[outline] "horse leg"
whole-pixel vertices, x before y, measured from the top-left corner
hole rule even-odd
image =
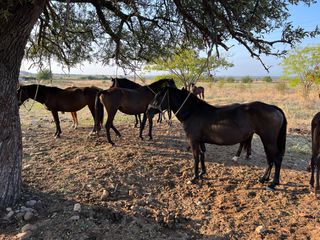
[[[143,130],[145,126],[147,118],[146,114],[144,113],[143,115],[143,119],[141,123],[140,128],[139,136],[143,141],[143,135],[142,137]]]
[[[62,131],[61,131],[59,119],[58,112],[56,111],[52,111],[52,113],[56,126],[56,131],[54,135],[54,137],[59,138]]]
[[[271,172],[273,166],[273,162],[268,159],[267,160],[268,166],[263,176],[259,178],[259,182],[262,183],[266,183],[264,182],[269,181]]]
[[[318,156],[316,166],[317,167],[316,178],[315,193],[316,197],[319,190],[320,192],[320,182],[319,184],[320,178],[320,159]]]
[[[237,152],[236,154],[232,159],[232,161],[237,162],[239,158],[242,151],[243,145],[244,147],[244,142],[241,142]]]
[[[191,145],[192,150],[194,159],[194,177],[191,181],[192,184],[196,183],[199,178],[199,164],[200,148],[198,143],[196,143],[192,142]]]
[[[207,174],[206,173],[206,169],[204,161],[205,155],[206,150],[205,145],[206,144],[202,143],[200,145],[200,155],[201,169],[200,178],[203,178],[203,175]]]
[[[111,127],[118,137],[121,137],[121,134],[120,133],[114,125],[112,123]]]
[[[252,147],[251,149],[252,144],[253,134],[252,136],[247,139],[249,140],[246,140],[245,147],[247,151],[246,158],[246,159],[250,159],[252,154]]]
[[[313,188],[314,186],[314,179],[315,165],[315,161],[316,157],[312,156],[311,161],[311,167],[310,165],[311,171],[310,186],[310,188]]]
[[[138,125],[138,114],[136,114],[135,117],[135,123],[134,127],[137,127]]]
[[[107,134],[107,138],[108,142],[112,145],[114,145],[114,143],[111,139],[110,132],[110,128],[112,128],[113,124],[114,116],[115,118],[116,111],[114,112],[108,112],[108,116],[105,126]]]
[[[275,165],[275,169],[274,178],[272,183],[268,185],[268,188],[274,190],[275,186],[279,185],[280,183],[280,174],[282,159],[283,157],[279,155],[279,156],[276,157],[274,161]]]
[[[73,112],[74,116],[75,123],[75,127],[73,128],[77,129],[78,125],[78,123],[77,112]]]
[[[149,140],[152,140],[153,139],[152,134],[153,120],[153,118],[152,117],[148,117],[149,128],[149,132],[148,137],[149,135]]]

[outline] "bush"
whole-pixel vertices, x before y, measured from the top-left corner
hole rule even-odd
[[[269,76],[264,76],[262,79],[262,81],[267,82],[271,82],[274,80]]]
[[[46,80],[52,79],[52,73],[49,69],[45,69],[40,71],[37,73],[37,79]]]
[[[253,81],[253,79],[249,76],[244,76],[246,77],[242,77],[241,80],[242,83],[252,83]]]
[[[234,83],[235,82],[235,78],[233,77],[228,77],[227,79],[226,77],[226,82],[230,83]]]

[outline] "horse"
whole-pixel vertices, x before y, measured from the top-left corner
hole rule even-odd
[[[113,121],[117,111],[119,110],[125,114],[134,115],[144,113],[146,112],[148,105],[153,99],[156,93],[160,91],[164,87],[168,86],[177,87],[172,79],[162,79],[149,85],[143,86],[137,89],[115,88],[110,88],[110,89],[98,92],[96,96],[96,103],[102,102],[108,114],[108,117],[105,126],[107,134],[107,139],[110,144],[114,145],[114,143],[111,139],[110,134],[110,127],[114,130],[117,136],[121,136],[120,132],[116,128],[113,124]],[[140,130],[139,137],[143,140],[142,134],[147,118],[145,113],[143,119],[140,126]],[[149,138],[152,139],[152,118],[148,118],[149,126]]]
[[[312,143],[312,147],[311,168],[311,172],[310,185],[311,189],[314,188],[314,192],[317,197],[317,192],[320,191],[320,183],[319,185],[320,177],[320,112],[318,112],[313,118],[311,122],[311,127]],[[314,175],[315,173],[315,167],[316,169],[316,179]],[[314,183],[315,181],[315,185],[314,187]]]
[[[280,173],[282,160],[285,152],[287,120],[284,113],[279,107],[261,102],[254,102],[242,104],[236,104],[219,107],[212,106],[187,91],[168,87],[159,92],[149,106],[147,112],[148,116],[152,117],[156,113],[160,112],[165,109],[170,108],[182,124],[192,150],[194,159],[194,177],[190,183],[195,183],[206,174],[206,169],[204,161],[206,148],[205,143],[220,145],[231,145],[243,142],[255,133],[259,136],[263,143],[267,159],[268,166],[264,174],[259,180],[262,183],[268,181],[270,176],[273,164],[275,165],[275,172],[273,182],[268,185],[267,189],[274,189],[279,183]],[[202,172],[199,176],[199,160],[201,163]]]
[[[80,88],[72,87],[69,89],[63,89],[56,87],[51,87],[43,85],[33,84],[32,85],[20,86],[17,91],[17,94],[19,106],[24,103],[27,99],[32,99],[44,105],[50,112],[51,110],[56,126],[56,131],[54,136],[58,138],[62,132],[61,130],[59,118],[58,111],[63,112],[75,112],[80,110],[86,106],[88,106],[91,113],[95,121],[92,132],[96,132],[101,129],[101,124],[103,120],[103,107],[102,103],[95,105],[95,99],[96,93],[100,91],[101,89],[93,86]],[[95,111],[97,113],[95,116]]]
[[[199,95],[200,99],[202,99],[200,98],[204,99],[204,88],[201,86],[198,87],[194,85],[196,84],[192,83],[191,85],[192,89],[191,90],[193,94],[197,96]]]
[[[126,78],[111,78],[112,84],[110,88],[116,87],[132,89],[136,89],[141,87],[143,85],[141,85],[130,80]],[[141,118],[140,114],[136,114],[138,115],[135,115],[135,125],[133,126],[137,127],[139,122],[140,126],[141,124]]]

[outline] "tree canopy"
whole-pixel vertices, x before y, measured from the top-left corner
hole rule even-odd
[[[206,58],[200,57],[197,51],[192,49],[177,49],[174,54],[173,54],[168,57],[160,57],[153,61],[156,63],[148,66],[147,65],[147,69],[154,70],[166,70],[175,75],[184,85],[188,89],[191,84],[196,82],[199,78],[204,77],[203,75],[208,72],[214,75],[215,71],[219,68],[226,68],[234,66],[230,63],[223,57],[218,58],[216,55],[210,56]]]
[[[113,1],[99,0],[50,0],[46,5],[32,33],[27,46],[26,57],[33,60],[40,65],[49,58],[54,58],[58,61],[69,66],[73,66],[85,60],[91,61],[96,60],[106,63],[115,58],[119,65],[130,65],[133,60],[143,61],[147,62],[158,57],[172,54],[172,50],[179,46],[190,45],[202,49],[206,46],[214,47],[217,51],[222,48],[227,50],[231,47],[226,45],[227,40],[233,39],[246,48],[252,56],[260,60],[260,54],[280,56],[284,53],[274,50],[274,45],[280,43],[293,45],[305,37],[314,36],[319,33],[318,29],[308,32],[299,27],[295,28],[288,20],[289,15],[288,5],[303,3],[309,5],[316,2],[312,0],[292,0],[288,1],[280,0],[271,1],[267,0],[228,1],[222,0],[213,1],[205,0],[200,2],[188,0],[183,1],[177,0],[172,1],[166,0]],[[282,33],[279,39],[268,40],[265,35],[277,29],[281,29]]]
[[[300,49],[296,49],[291,52],[282,62],[283,69],[284,75],[291,78],[294,85],[300,83],[303,87],[305,96],[308,96],[309,92],[311,88],[314,84],[320,84],[320,45],[316,45],[314,46],[310,46]]]

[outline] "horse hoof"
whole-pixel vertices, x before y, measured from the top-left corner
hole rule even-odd
[[[199,177],[200,179],[204,179],[205,178],[204,174],[205,176],[206,172],[202,172]]]
[[[238,162],[239,157],[238,156],[234,156],[232,159],[233,162]]]
[[[273,184],[269,184],[271,185],[266,186],[266,190],[273,191],[275,190],[275,186]]]
[[[250,156],[246,156],[246,160],[248,160],[252,159],[252,155],[248,155]]]

